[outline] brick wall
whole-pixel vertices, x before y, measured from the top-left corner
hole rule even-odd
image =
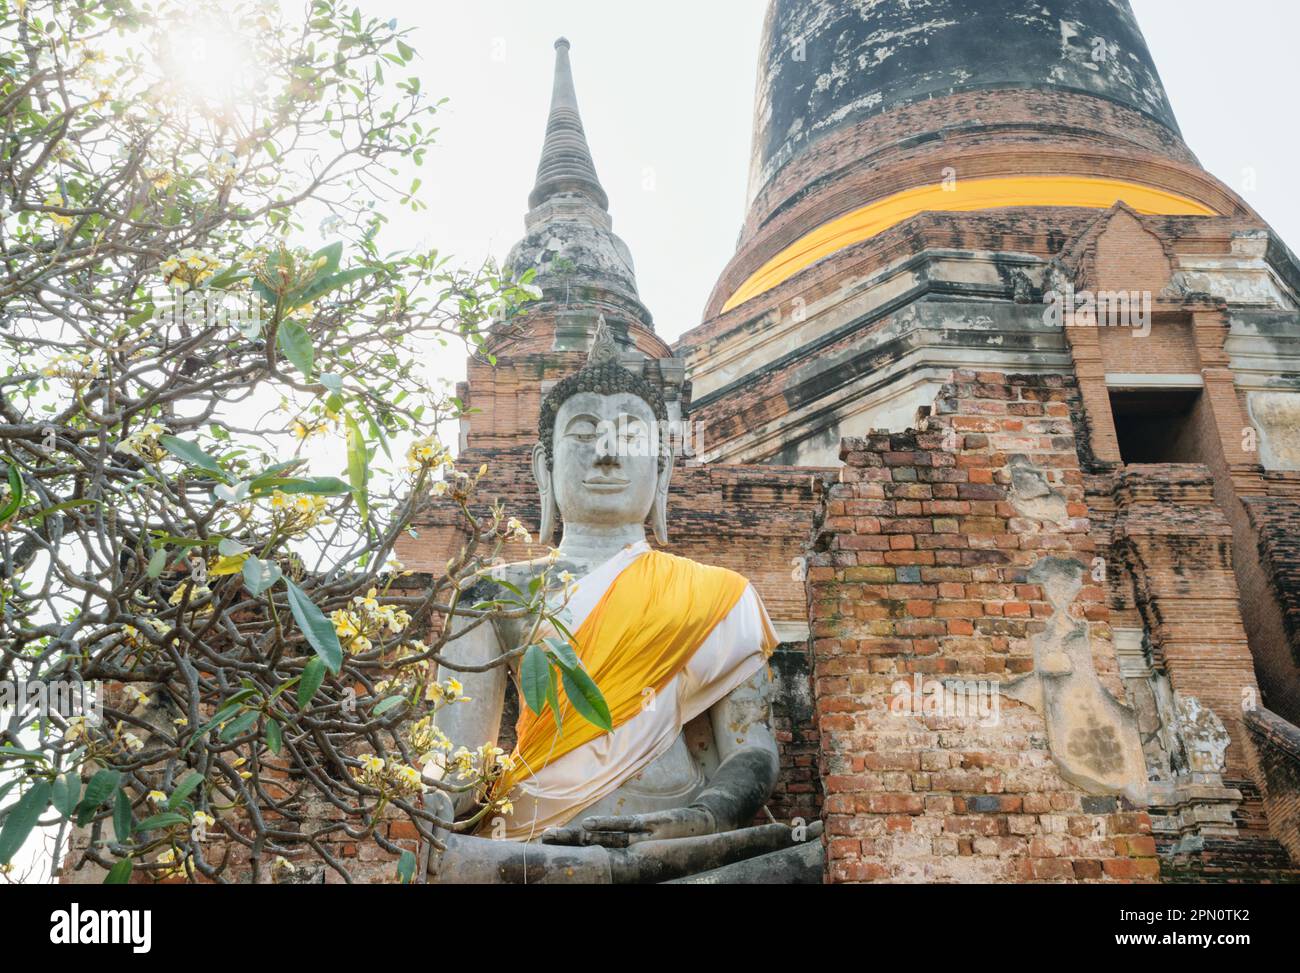
[[[1249,736],[1252,769],[1260,783],[1265,806],[1273,835],[1286,849],[1296,867],[1300,869],[1300,729],[1265,709],[1258,709],[1246,714],[1245,721]]]
[[[1061,777],[1050,750],[1046,725],[1038,710],[1002,697],[996,722],[950,712],[907,712],[901,681],[952,678],[1003,683],[1033,670],[1032,639],[1054,610],[1028,572],[1045,555],[1088,562],[1093,554],[1070,413],[1078,395],[1069,376],[1023,377],[956,372],[922,430],[844,440],[841,480],[827,489],[809,564],[808,588],[830,881],[1144,881],[1159,876],[1148,816],[1114,796],[1087,794]],[[1011,455],[1029,456],[1042,470],[1064,509],[1056,522],[1026,516],[1011,504]],[[1090,624],[1096,653],[1112,658],[1102,589],[1084,584],[1069,611]]]
[[[1233,563],[1232,530],[1223,512],[1215,505],[1214,481],[1206,466],[1194,464],[1159,465],[1128,465],[1118,477],[1115,496],[1119,512],[1114,531],[1114,556],[1134,580],[1137,606],[1152,645],[1156,664],[1168,673],[1173,690],[1196,697],[1222,720],[1232,739],[1227,755],[1227,777],[1236,778],[1246,776],[1240,719],[1243,702],[1258,697],[1253,661],[1243,627]]]

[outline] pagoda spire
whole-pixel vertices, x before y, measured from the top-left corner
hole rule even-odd
[[[587,197],[603,210],[608,210],[608,197],[598,178],[579,112],[569,55],[570,42],[562,37],[555,42],[556,60],[552,99],[546,134],[535,186],[529,198],[530,207],[535,208],[558,194],[579,194]]]

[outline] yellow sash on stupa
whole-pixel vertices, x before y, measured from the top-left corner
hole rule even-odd
[[[735,607],[749,582],[736,572],[656,551],[646,551],[619,574],[575,633],[571,645],[607,702],[615,730],[642,710],[645,689],[660,692],[685,666],[714,629]],[[561,729],[557,732],[550,710],[539,716],[521,702],[513,770],[499,781],[495,793],[501,796],[542,768],[605,732],[577,714],[565,693],[560,696]],[[770,653],[777,641],[769,632],[763,650]]]

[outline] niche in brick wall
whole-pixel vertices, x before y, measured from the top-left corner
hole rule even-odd
[[[1160,390],[1111,390],[1110,402],[1122,460],[1127,464],[1202,463],[1198,441],[1198,428],[1194,417],[1202,391],[1198,389],[1164,389]]]

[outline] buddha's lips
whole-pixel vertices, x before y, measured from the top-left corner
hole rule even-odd
[[[584,486],[596,492],[617,492],[622,490],[628,486],[630,481],[625,479],[607,478],[596,478],[584,480]]]

